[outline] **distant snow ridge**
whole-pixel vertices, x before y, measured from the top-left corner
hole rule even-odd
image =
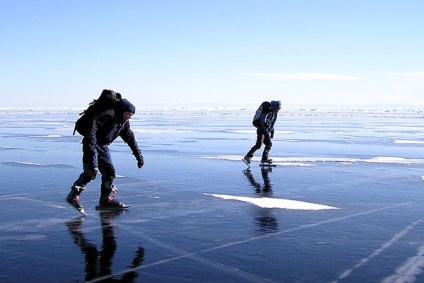
[[[359,105],[355,106],[337,105],[322,105],[317,107],[313,107],[309,105],[286,105],[279,115],[284,115],[291,116],[295,115],[302,116],[346,116],[373,117],[377,116],[382,117],[404,117],[421,118],[424,111],[423,106],[410,106],[406,105],[402,106],[396,105]],[[136,107],[144,114],[155,114],[160,113],[170,115],[244,115],[250,116],[256,109],[257,106],[235,106],[231,107],[223,106],[213,106],[211,107]],[[15,114],[64,113],[78,113],[85,109],[89,101],[78,107],[0,107],[0,113]]]

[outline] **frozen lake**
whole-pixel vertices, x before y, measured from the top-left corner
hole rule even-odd
[[[24,110],[0,109],[0,167],[2,171],[0,201],[3,219],[0,225],[0,282],[160,282],[424,282],[424,150],[423,112],[419,111],[287,110],[283,108],[277,121],[274,145],[270,156],[278,165],[270,170],[262,170],[257,164],[261,152],[255,154],[255,162],[249,171],[240,160],[255,142],[255,132],[251,125],[252,110],[141,110],[130,121],[145,159],[145,166],[140,170],[128,147],[119,139],[110,147],[118,176],[115,183],[119,189],[117,199],[131,205],[129,210],[119,213],[100,212],[95,210],[99,195],[100,178],[89,184],[81,199],[88,216],[83,218],[63,201],[81,170],[81,136],[72,136],[73,124],[78,115],[76,110],[52,109]]]

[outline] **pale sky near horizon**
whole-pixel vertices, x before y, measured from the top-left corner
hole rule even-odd
[[[47,0],[34,1],[18,0],[0,0],[0,57],[1,107],[84,107],[105,88],[119,91],[138,107],[245,106],[256,105],[264,100],[280,100],[286,105],[346,104],[351,105],[376,104],[401,104],[422,106],[424,89],[424,0],[235,0],[125,0],[121,1],[101,0],[77,0],[69,1]]]

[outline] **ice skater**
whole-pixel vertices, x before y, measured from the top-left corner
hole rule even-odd
[[[133,131],[131,130],[129,121],[134,115],[136,110],[135,106],[125,99],[121,99],[113,104],[112,109],[104,109],[95,115],[86,126],[87,130],[82,140],[83,164],[83,170],[78,179],[74,182],[68,195],[65,201],[82,214],[86,214],[80,200],[80,195],[90,181],[95,179],[98,171],[101,173],[101,183],[99,203],[99,208],[107,207],[110,208],[126,208],[128,206],[114,198],[117,192],[117,188],[113,183],[115,176],[115,168],[113,164],[109,148],[110,144],[119,136],[127,143],[136,159],[138,168],[141,168],[144,164],[143,156],[136,141]],[[102,94],[108,92],[107,94],[117,94],[109,90],[104,90]]]
[[[257,137],[255,145],[253,146],[242,160],[246,165],[250,166],[252,157],[257,150],[261,148],[262,144],[266,145],[262,154],[261,163],[271,165],[273,160],[269,158],[269,154],[272,147],[272,140],[274,136],[274,125],[277,119],[278,113],[281,107],[281,101],[272,101],[270,102],[264,102],[261,106],[257,111],[253,121],[253,125],[257,128]]]

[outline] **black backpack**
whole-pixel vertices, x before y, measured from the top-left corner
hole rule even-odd
[[[117,93],[111,90],[104,89],[98,99],[95,99],[90,103],[88,108],[79,114],[81,117],[76,121],[74,131],[74,136],[76,131],[83,136],[88,135],[90,124],[98,113],[102,111],[110,109],[114,109],[114,107],[117,103],[121,101],[122,97],[120,93]]]
[[[263,112],[264,113],[268,113],[270,112],[271,104],[269,101],[264,101],[257,110],[254,116],[252,123],[255,127],[259,128],[260,126],[260,118]]]

